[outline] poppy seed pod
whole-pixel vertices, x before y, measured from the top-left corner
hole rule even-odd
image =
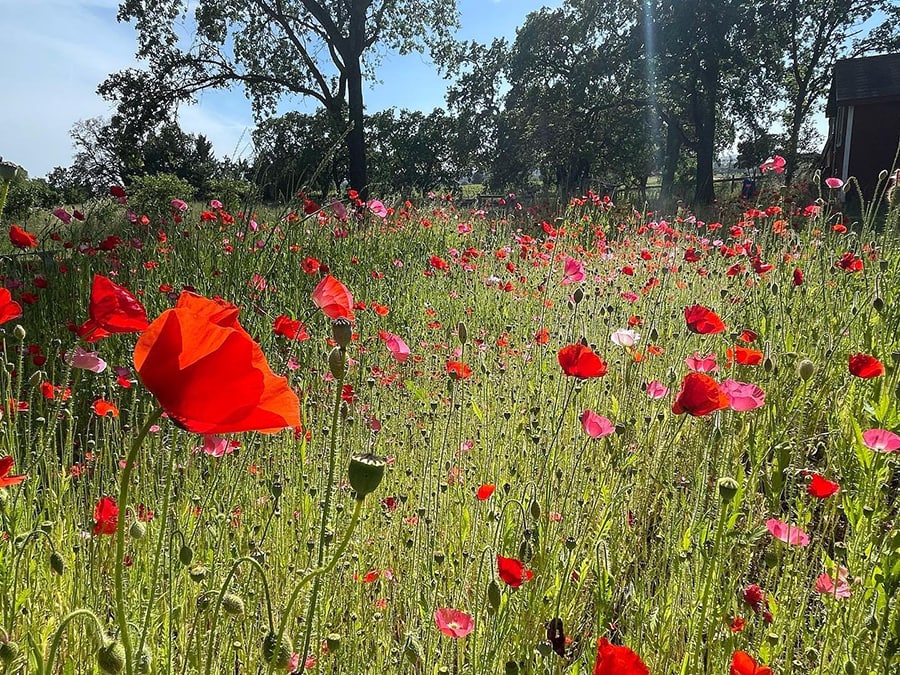
[[[191,580],[197,583],[202,582],[206,577],[208,573],[208,569],[202,564],[198,564],[191,568],[188,573]]]
[[[723,477],[718,480],[717,485],[720,497],[724,503],[728,504],[733,500],[739,489],[739,484],[734,478],[728,477]]]
[[[344,351],[341,347],[336,347],[328,354],[328,365],[332,376],[339,380],[343,380],[346,374],[346,361]]]
[[[352,324],[346,319],[340,318],[332,321],[332,334],[335,341],[340,347],[345,348],[350,344],[352,337]]]
[[[351,486],[357,493],[357,500],[362,500],[377,488],[382,480],[386,464],[385,460],[371,453],[353,455],[351,459],[348,470],[348,475]]]
[[[340,634],[336,633],[329,633],[326,637],[326,645],[329,653],[335,653],[340,649],[341,645],[342,638]]]
[[[123,644],[117,640],[110,640],[104,642],[96,654],[97,662],[100,672],[106,675],[117,675],[123,671],[125,667],[126,657],[125,649]]]

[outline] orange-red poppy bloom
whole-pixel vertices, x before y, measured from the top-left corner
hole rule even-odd
[[[583,379],[601,377],[607,373],[607,364],[589,347],[580,343],[564,346],[558,353],[558,362],[566,375]]]
[[[355,315],[353,311],[353,298],[346,286],[329,274],[318,283],[312,294],[312,301],[332,320],[343,319],[351,321],[355,320]]]
[[[10,472],[14,464],[14,459],[10,456],[5,456],[0,459],[0,487],[5,487],[18,484],[24,481],[28,477],[25,475],[9,475]]]
[[[725,325],[719,316],[711,310],[699,304],[684,308],[684,312],[685,320],[688,328],[691,332],[701,334],[716,334],[724,332]]]
[[[148,322],[145,308],[129,290],[98,274],[93,278],[89,310],[90,319],[78,329],[78,334],[91,342],[114,333],[123,333],[140,332],[148,326]]]
[[[189,292],[183,292],[174,308],[163,312],[142,334],[134,349],[134,364],[143,383],[152,392],[171,419],[190,432],[216,434],[250,431],[272,432],[300,425],[299,401],[285,379],[273,374],[262,351],[237,320],[239,309],[228,303],[214,301]]]
[[[37,237],[33,234],[26,231],[22,228],[15,224],[10,226],[9,235],[9,239],[13,246],[24,249],[38,247],[38,242]]]
[[[683,381],[682,386],[672,406],[673,413],[678,414],[688,413],[693,416],[703,416],[718,410],[729,407],[729,398],[721,389],[715,379],[703,373],[697,372],[691,372],[686,375]]]
[[[10,291],[5,288],[0,288],[0,324],[22,316],[22,308],[20,304],[12,299]]]
[[[850,356],[848,365],[850,373],[858,378],[869,379],[884,375],[885,369],[882,363],[876,358],[870,355],[862,353],[858,353]]]
[[[733,348],[729,347],[726,351],[727,358],[741,365],[755,366],[762,364],[764,357],[763,351],[737,346]]]
[[[760,665],[748,654],[742,651],[736,651],[733,655],[730,671],[730,675],[773,675],[773,671],[768,666]]]
[[[625,646],[612,645],[604,636],[597,641],[597,653],[593,671],[593,675],[650,675],[649,669],[636,652]]]

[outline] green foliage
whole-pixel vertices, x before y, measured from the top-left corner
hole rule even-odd
[[[214,178],[209,181],[203,196],[207,199],[217,199],[221,201],[225,210],[231,212],[235,212],[239,210],[242,204],[249,200],[253,200],[256,196],[256,187],[250,182],[236,178]]]
[[[129,207],[139,215],[145,214],[156,220],[165,219],[171,216],[172,207],[171,203],[173,199],[180,199],[186,202],[193,200],[196,192],[195,188],[185,180],[173,174],[159,174],[155,175],[135,177],[129,189]]]
[[[32,209],[37,208],[48,208],[57,205],[61,200],[60,194],[43,178],[29,178],[27,172],[20,168],[15,178],[10,182],[3,214],[4,220],[9,221],[19,220],[23,221],[27,219]]]

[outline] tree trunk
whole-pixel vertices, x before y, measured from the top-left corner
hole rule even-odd
[[[355,0],[351,3],[349,33],[344,54],[347,82],[349,121],[352,126],[347,137],[347,142],[349,165],[349,186],[357,191],[361,199],[368,199],[368,183],[364,123],[363,83],[361,67],[361,57],[365,47],[366,3]]]
[[[706,68],[701,70],[702,96],[697,127],[697,154],[695,199],[694,204],[709,204],[714,200],[713,166],[715,155],[715,139],[716,99],[718,84],[718,64],[713,58]]]
[[[675,184],[675,177],[682,145],[682,139],[680,134],[673,124],[669,123],[667,126],[665,150],[661,180],[661,188],[660,197],[663,199],[671,198],[674,194]]]

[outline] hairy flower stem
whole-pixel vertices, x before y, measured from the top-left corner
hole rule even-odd
[[[61,621],[54,634],[53,642],[49,651],[46,667],[44,671],[47,675],[52,675],[55,658],[67,626],[72,621],[77,618],[84,616],[93,619],[93,625],[96,631],[98,638],[102,641],[104,634],[104,629],[103,625],[93,611],[82,608],[69,613]]]
[[[115,588],[115,607],[116,621],[119,628],[121,640],[125,650],[125,675],[133,675],[133,656],[125,605],[124,588],[124,567],[126,506],[128,501],[132,471],[138,451],[152,426],[156,423],[162,414],[162,409],[157,407],[150,414],[133,442],[126,458],[120,481],[118,500],[118,516],[116,530],[116,555],[114,568]]]

